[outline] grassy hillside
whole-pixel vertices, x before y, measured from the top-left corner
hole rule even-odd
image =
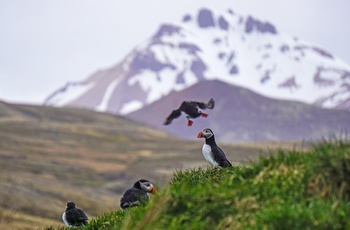
[[[76,229],[235,229],[350,229],[350,143],[346,141],[334,141],[317,144],[306,152],[278,150],[272,152],[271,156],[262,158],[248,166],[239,166],[224,169],[218,168],[197,168],[177,171],[174,175],[169,186],[165,186],[161,189],[159,194],[153,197],[147,206],[131,209],[127,211],[113,211],[90,221],[89,225]],[[49,227],[45,229],[54,229]]]
[[[67,200],[72,200],[92,218],[119,208],[119,201],[121,194],[140,178],[146,178],[153,181],[159,186],[167,185],[171,178],[174,171],[208,166],[201,153],[202,140],[189,141],[175,138],[157,130],[148,128],[137,123],[118,117],[86,110],[78,109],[6,104],[0,102],[0,229],[37,229],[38,227],[63,225],[61,218]],[[261,155],[267,154],[265,143],[261,145],[221,145],[229,160],[235,163],[248,163],[250,159],[256,159]]]

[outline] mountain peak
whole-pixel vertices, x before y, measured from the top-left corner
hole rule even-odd
[[[323,107],[349,109],[350,92],[344,85],[350,84],[350,67],[328,51],[311,43],[282,34],[270,22],[263,22],[251,16],[242,16],[231,10],[220,12],[206,8],[202,8],[192,14],[185,14],[179,23],[168,23],[162,24],[152,37],[132,51],[119,63],[112,68],[100,71],[83,81],[70,83],[56,91],[47,99],[45,104],[86,107],[105,112],[124,115],[140,109],[167,96],[172,92],[178,92],[203,81],[212,80],[218,80],[226,84],[239,86],[250,89],[262,95],[274,98],[301,101]]]
[[[162,24],[159,29],[153,36],[152,38],[156,40],[165,36],[171,36],[176,33],[179,33],[181,29],[181,27],[171,24]]]
[[[234,21],[234,24],[230,25],[233,21],[231,20],[234,14],[232,10],[228,9],[224,17],[224,14],[216,13],[212,10],[205,8],[201,8],[203,9],[199,9],[195,22],[198,27],[203,29],[212,28],[218,28],[222,30],[228,31],[230,27],[234,27],[243,23],[244,27],[244,31],[248,34],[254,32],[277,34],[277,30],[274,25],[268,22],[263,22],[249,15],[245,17],[241,16],[236,16],[239,18],[238,23]],[[193,22],[193,17],[189,13],[183,16],[182,22],[186,23]]]
[[[197,21],[198,25],[200,28],[204,28],[215,27],[215,23],[212,11],[208,9],[201,9],[198,14]]]
[[[266,33],[277,34],[277,31],[275,27],[271,24],[267,22],[264,23],[260,21],[253,18],[254,17],[249,16],[246,21],[245,26],[245,31],[246,33],[250,33],[254,31],[254,30],[262,33]]]

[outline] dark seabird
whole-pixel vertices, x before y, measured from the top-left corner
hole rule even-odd
[[[139,205],[140,203],[144,203],[148,202],[149,197],[148,193],[154,194],[156,193],[156,189],[154,185],[147,180],[143,179],[136,181],[132,188],[129,189],[125,191],[121,198],[120,203],[121,208],[124,209],[135,206]]]
[[[80,226],[88,223],[88,218],[86,214],[80,209],[76,208],[75,203],[71,201],[68,201],[66,204],[66,209],[64,213],[63,211],[62,218],[63,222],[69,227],[76,226]]]
[[[164,125],[169,125],[172,121],[174,119],[180,117],[181,113],[183,112],[185,113],[188,120],[188,126],[192,126],[193,122],[190,118],[196,118],[200,116],[205,117],[209,116],[208,115],[208,114],[202,112],[201,110],[208,109],[213,109],[215,105],[215,102],[213,98],[211,98],[208,103],[193,101],[183,101],[181,105],[178,109],[173,110],[169,116],[165,119]]]
[[[203,145],[202,149],[202,153],[204,157],[208,162],[214,166],[227,167],[228,167],[232,166],[230,162],[227,159],[223,151],[217,145],[215,140],[213,131],[211,129],[207,128],[202,131],[198,133],[198,138],[205,138],[205,142]]]

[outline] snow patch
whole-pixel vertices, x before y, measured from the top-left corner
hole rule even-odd
[[[136,75],[132,77],[128,80],[128,84],[131,86],[137,83],[140,85],[143,91],[148,92],[148,96],[146,100],[147,104],[151,103],[159,99],[163,96],[168,94],[172,89],[176,81],[177,73],[172,70],[168,68],[166,68],[161,71],[157,72],[153,72],[149,70],[142,71],[141,73]]]
[[[109,84],[104,94],[103,98],[98,106],[96,106],[95,110],[98,111],[103,112],[107,110],[108,102],[110,101],[112,94],[114,90],[118,85],[120,82],[122,78],[123,77],[120,77],[116,79],[112,81],[113,82]]]
[[[143,104],[141,101],[137,100],[132,100],[132,101],[125,103],[119,112],[121,115],[125,115],[134,111],[138,110],[138,109],[142,108]]]
[[[77,99],[84,94],[94,87],[96,85],[92,82],[88,84],[72,83],[67,85],[66,88],[57,94],[50,100],[48,104],[58,106],[64,106]]]

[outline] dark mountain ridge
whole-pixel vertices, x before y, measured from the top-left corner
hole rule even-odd
[[[265,141],[317,139],[350,130],[350,114],[348,111],[322,108],[300,102],[273,99],[262,96],[250,90],[235,86],[226,84],[217,80],[211,81],[203,81],[179,92],[172,92],[168,96],[157,101],[137,111],[128,114],[127,117],[137,121],[141,121],[149,125],[176,135],[188,138],[195,138],[198,131],[206,127],[212,128],[218,139],[227,142],[254,141]],[[192,100],[207,101],[212,97],[215,99],[216,103],[214,110],[205,110],[209,114],[209,118],[201,118],[195,119],[193,127],[187,127],[186,119],[184,115],[174,121],[168,127],[162,124],[165,118],[169,115],[171,111],[179,106],[183,100]]]

